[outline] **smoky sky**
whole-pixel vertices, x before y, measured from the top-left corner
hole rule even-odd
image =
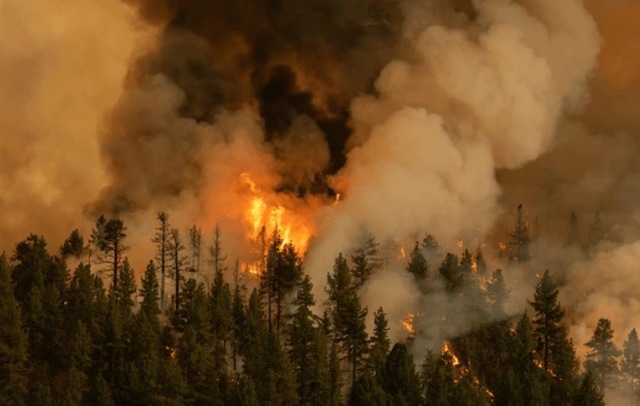
[[[263,122],[265,141],[270,142],[284,137],[298,116],[311,117],[323,133],[330,150],[330,160],[321,172],[333,173],[345,164],[344,147],[351,130],[349,124],[349,102],[357,95],[373,91],[373,83],[385,63],[397,54],[402,16],[399,3],[391,0],[346,1],[222,1],[146,1],[126,0],[136,10],[140,20],[159,30],[155,43],[135,58],[130,67],[126,87],[131,90],[141,87],[155,76],[162,75],[178,87],[183,94],[178,113],[180,117],[200,123],[214,123],[217,113],[249,107],[257,110]],[[120,102],[102,134],[103,148],[112,181],[99,200],[96,210],[111,211],[133,210],[146,207],[147,202],[136,198],[130,194],[132,162],[122,162],[132,156],[149,154],[143,147],[155,137],[168,137],[176,152],[167,157],[173,172],[170,176],[145,166],[158,164],[145,158],[138,161],[141,182],[154,185],[150,197],[166,194],[179,194],[185,188],[198,188],[202,166],[196,159],[185,160],[185,165],[174,165],[172,161],[183,161],[177,154],[189,153],[203,141],[192,134],[159,132],[151,126],[129,125],[118,111],[123,108]],[[300,188],[284,179],[282,188]],[[136,153],[121,153],[125,149],[134,149]]]

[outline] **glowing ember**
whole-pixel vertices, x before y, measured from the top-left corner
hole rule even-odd
[[[498,248],[502,251],[506,250],[508,247],[505,243],[501,242],[498,243]]]
[[[334,203],[333,204],[334,207],[338,206],[338,205],[340,202],[341,194],[339,193],[337,193],[335,199]]]
[[[462,240],[458,240],[456,243],[456,244],[458,248],[459,249],[463,249],[464,247],[464,242]]]
[[[400,258],[405,259],[406,259],[406,255],[404,246],[401,246],[400,249],[400,253],[399,251],[400,257]]]

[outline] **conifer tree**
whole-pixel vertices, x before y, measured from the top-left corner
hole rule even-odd
[[[141,286],[140,293],[142,297],[139,313],[142,315],[159,331],[159,320],[158,316],[160,313],[159,300],[158,283],[155,266],[152,260],[150,261],[141,280]]]
[[[380,307],[374,314],[374,326],[373,335],[370,340],[370,346],[368,362],[370,369],[374,376],[378,375],[382,368],[390,348],[391,343],[388,334],[389,330],[387,317],[382,307]]]
[[[505,285],[503,274],[501,269],[497,268],[493,273],[491,278],[486,285],[488,298],[491,308],[491,314],[494,319],[499,320],[505,317],[504,306],[509,297],[509,292]]]
[[[410,258],[407,265],[407,271],[413,275],[416,281],[420,282],[428,278],[430,270],[429,264],[426,259],[421,250],[418,242],[416,241],[414,248],[410,255]]]
[[[630,389],[631,395],[634,400],[638,398],[639,392],[638,385],[640,382],[640,344],[635,327],[629,334],[627,339],[623,345],[623,357],[621,363],[621,371]]]
[[[152,241],[156,246],[156,254],[155,258],[160,270],[160,308],[163,313],[165,311],[166,295],[165,287],[167,270],[168,268],[168,262],[170,232],[170,226],[168,222],[168,214],[164,212],[159,212],[157,215],[158,224],[155,235]]]
[[[329,298],[329,307],[333,318],[334,338],[349,361],[351,368],[351,383],[356,382],[357,372],[360,367],[361,362],[367,350],[367,338],[365,320],[367,313],[367,308],[363,309],[355,287],[352,281],[351,273],[344,257],[340,254],[335,261],[333,273],[328,275],[327,291]]]
[[[27,371],[26,364],[28,360],[27,343],[27,335],[22,326],[21,309],[13,294],[14,289],[10,277],[10,268],[3,253],[0,257],[0,403],[7,405],[20,404],[27,388]]]
[[[309,398],[313,397],[312,392],[311,384],[314,379],[312,375],[315,371],[313,355],[313,347],[316,334],[316,330],[311,309],[315,304],[312,292],[312,283],[308,275],[302,280],[297,294],[293,302],[295,310],[291,317],[291,323],[289,327],[289,337],[288,342],[289,352],[289,356],[292,362],[296,377],[297,389],[298,394],[301,404],[307,404]]]
[[[97,258],[98,263],[103,264],[107,264],[112,275],[112,285],[117,287],[118,281],[118,273],[124,259],[124,252],[130,248],[125,245],[126,233],[127,228],[124,225],[123,221],[119,219],[110,219],[105,222],[103,217],[101,216],[94,232],[93,240],[96,241],[99,254]]]
[[[558,289],[556,283],[547,269],[542,278],[536,286],[534,296],[534,300],[529,304],[534,308],[535,314],[533,319],[534,329],[538,342],[538,350],[542,357],[544,369],[549,372],[553,355],[552,351],[553,343],[562,329],[561,322],[564,315],[564,311],[558,301]]]
[[[613,337],[613,332],[610,320],[602,318],[598,320],[598,322],[592,337],[586,344],[590,349],[586,357],[585,364],[585,368],[591,372],[596,383],[603,392],[605,388],[612,388],[619,372],[617,358],[622,354],[612,341]]]
[[[200,273],[200,264],[202,241],[202,233],[200,228],[194,225],[188,230],[189,236],[189,243],[191,258],[191,265],[190,270],[193,272]]]
[[[174,307],[174,311],[178,313],[180,306],[180,286],[183,278],[182,273],[186,260],[182,252],[186,249],[180,236],[179,230],[174,228],[170,232],[168,244],[168,257],[171,263],[175,286]]]
[[[70,256],[74,257],[79,258],[83,255],[85,249],[84,245],[84,241],[78,230],[79,229],[74,229],[71,233],[69,237],[65,240],[63,244],[60,248],[60,254],[63,259],[65,259]]]
[[[454,292],[459,293],[464,283],[464,277],[460,265],[456,256],[451,253],[447,253],[439,269],[439,274],[444,280],[447,291],[452,293]]]
[[[605,406],[604,398],[602,393],[595,381],[591,372],[587,371],[582,378],[582,382],[576,396],[573,404],[576,406]]]
[[[414,362],[405,345],[400,343],[396,343],[387,357],[384,364],[381,375],[383,387],[389,395],[391,404],[400,406],[403,405],[417,405],[421,403],[420,385],[418,375],[416,374]]]
[[[514,228],[507,234],[510,238],[509,245],[511,252],[510,260],[518,262],[527,262],[530,258],[530,243],[529,228],[522,204],[518,204],[517,209]]]
[[[362,237],[362,244],[356,248],[351,256],[352,264],[353,283],[356,289],[360,289],[370,278],[374,272],[382,266],[382,264],[378,255],[379,244],[373,235],[365,232]]]

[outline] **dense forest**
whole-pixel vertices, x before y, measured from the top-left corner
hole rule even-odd
[[[261,254],[257,260],[258,271],[253,276],[228,259],[223,250],[224,238],[219,226],[205,245],[200,229],[193,227],[184,240],[178,230],[171,228],[168,215],[160,212],[153,240],[158,250],[138,280],[127,258],[127,229],[122,220],[101,217],[86,241],[76,229],[55,253],[41,236],[33,235],[16,244],[14,252],[0,256],[0,404],[10,405],[354,405],[604,405],[603,393],[612,388],[634,403],[640,378],[640,344],[636,330],[630,331],[622,349],[615,347],[610,319],[600,319],[589,343],[573,343],[568,336],[564,310],[558,298],[559,287],[551,272],[542,270],[525,314],[508,315],[503,307],[509,295],[501,270],[488,271],[482,252],[457,254],[442,252],[435,237],[427,234],[406,257],[406,270],[426,294],[435,281],[444,285],[451,299],[465,302],[464,312],[478,312],[486,322],[461,336],[451,337],[438,348],[417,348],[416,334],[439,323],[462,323],[457,314],[443,314],[441,309],[425,309],[408,320],[406,340],[390,342],[388,318],[383,308],[371,309],[364,307],[359,293],[371,276],[382,268],[377,241],[372,235],[361,248],[336,256],[333,268],[327,271],[324,303],[317,303],[302,259],[293,244],[284,242],[277,228],[269,232],[264,227],[256,244]],[[528,230],[521,216],[516,219],[509,247],[510,261],[528,261]],[[578,363],[575,344],[589,347],[584,365]],[[200,277],[205,266],[212,271],[212,282]],[[373,311],[374,325],[368,330],[365,317]],[[422,359],[413,359],[416,353],[427,354]]]

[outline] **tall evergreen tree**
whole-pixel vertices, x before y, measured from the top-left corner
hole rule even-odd
[[[611,388],[614,384],[619,371],[617,358],[621,355],[621,351],[617,348],[613,342],[613,331],[610,320],[602,318],[598,320],[598,322],[592,337],[586,344],[590,349],[586,356],[585,364],[585,368],[591,372],[596,383],[603,392],[605,388]]]
[[[60,248],[60,254],[63,259],[71,256],[79,258],[83,255],[85,249],[84,245],[84,241],[78,230],[79,229],[74,229],[71,233],[69,237],[65,240],[63,244]]]
[[[605,406],[604,398],[593,377],[593,375],[588,370],[584,375],[579,389],[577,393],[573,404],[576,406]]]
[[[404,344],[396,343],[387,357],[384,364],[381,375],[383,386],[390,397],[390,403],[394,405],[403,406],[417,405],[421,403],[420,385],[419,380],[412,357]]]
[[[373,235],[365,232],[362,237],[362,242],[353,252],[351,256],[352,264],[353,283],[356,288],[359,289],[368,281],[375,271],[382,266],[382,262],[379,257],[379,244]]]
[[[508,233],[509,239],[510,237],[509,246],[511,251],[510,260],[518,262],[527,262],[530,258],[530,239],[528,222],[524,212],[523,204],[518,204],[517,209],[514,228]]]
[[[367,336],[365,322],[368,308],[363,308],[352,280],[351,273],[344,257],[340,254],[335,261],[333,273],[328,275],[327,289],[329,298],[329,307],[332,314],[334,329],[334,338],[349,361],[351,368],[351,383],[356,381],[358,371],[367,349]]]
[[[640,393],[638,386],[640,382],[640,343],[635,327],[629,334],[627,339],[623,345],[623,357],[621,363],[621,371],[630,389],[631,395],[634,400],[638,399]]]
[[[169,251],[170,227],[168,220],[168,214],[164,212],[159,212],[157,215],[158,225],[156,229],[155,235],[152,241],[156,246],[156,254],[155,258],[160,270],[160,308],[163,313],[165,311],[166,297],[165,285],[169,259],[168,258]]]
[[[533,308],[535,312],[533,323],[535,327],[535,332],[538,342],[538,350],[542,357],[544,369],[549,371],[553,354],[552,351],[553,343],[562,329],[561,322],[565,312],[558,301],[558,289],[555,281],[551,276],[547,269],[542,278],[536,286],[534,295],[534,299],[530,304]]]
[[[10,268],[3,253],[0,257],[0,403],[7,405],[19,405],[27,390],[27,363],[28,359],[27,344],[27,335],[22,326],[21,309],[14,296],[14,288],[10,278]]]
[[[289,327],[289,336],[288,340],[289,356],[292,362],[296,378],[298,396],[301,404],[308,404],[310,398],[314,397],[312,385],[315,379],[314,374],[318,374],[317,366],[314,365],[313,348],[316,337],[316,329],[311,308],[316,304],[312,292],[312,284],[308,274],[302,281],[293,303],[295,307],[295,311],[291,316],[291,323]]]
[[[124,252],[130,248],[125,245],[126,233],[126,228],[122,220],[118,219],[110,219],[102,226],[103,216],[98,221],[94,234],[94,240],[96,241],[99,254],[97,258],[98,263],[107,264],[108,268],[112,275],[112,285],[117,287],[118,281],[118,273],[124,259]]]
[[[380,307],[374,314],[374,327],[373,334],[370,340],[370,347],[368,360],[369,368],[374,376],[378,375],[382,368],[390,348],[391,343],[388,335],[389,329],[387,317],[382,307]]]
[[[200,228],[194,225],[188,230],[189,236],[189,243],[191,258],[191,265],[190,270],[193,272],[200,273],[200,265],[202,241],[202,233]]]
[[[444,280],[446,290],[451,293],[459,293],[461,290],[464,283],[464,277],[457,257],[451,253],[447,253],[439,269],[439,274]]]
[[[416,240],[414,248],[410,255],[410,258],[407,265],[407,271],[413,275],[416,281],[420,282],[428,278],[430,270],[429,264],[427,260],[423,254],[419,244]]]
[[[170,231],[168,246],[168,257],[171,263],[175,286],[174,307],[174,311],[178,313],[180,305],[180,290],[183,277],[182,273],[186,260],[183,253],[185,247],[180,236],[179,230],[174,228]]]
[[[159,300],[158,283],[155,266],[152,260],[150,261],[141,280],[141,287],[140,292],[142,299],[139,312],[157,329],[159,330],[159,320],[158,316],[160,313]]]

